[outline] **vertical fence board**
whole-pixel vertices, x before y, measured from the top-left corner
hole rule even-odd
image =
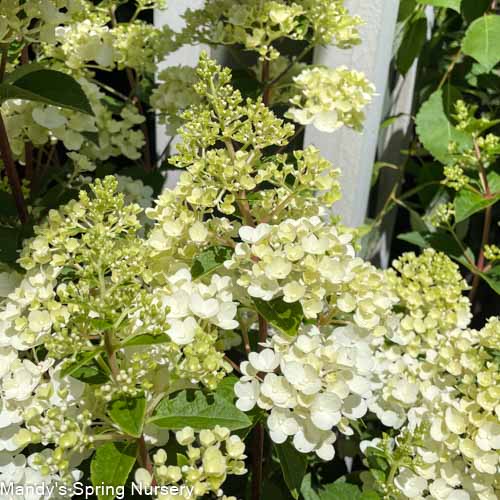
[[[342,170],[343,199],[335,204],[333,212],[341,216],[344,223],[350,226],[359,226],[364,222],[368,203],[372,170],[376,152],[380,124],[382,119],[384,98],[387,84],[399,4],[399,0],[349,0],[345,3],[351,13],[360,15],[366,24],[361,28],[362,44],[348,50],[341,50],[334,47],[319,48],[315,53],[315,63],[333,67],[344,65],[364,72],[375,85],[377,94],[367,110],[364,130],[361,134],[344,128],[332,134],[322,133],[310,126],[306,130],[305,143],[317,146],[325,157]]]
[[[160,27],[166,25],[170,26],[175,31],[179,31],[185,26],[181,15],[189,8],[194,9],[202,7],[204,0],[177,0],[168,2],[166,10],[156,10],[154,18],[155,25]],[[201,44],[196,46],[185,46],[170,54],[166,58],[159,67],[160,71],[165,68],[172,66],[183,65],[196,67],[200,54],[204,48]],[[157,150],[160,155],[163,151],[171,138],[166,132],[165,127],[157,124],[156,137]],[[179,177],[179,173],[175,171],[170,171],[167,177],[166,187],[171,188],[175,186]]]

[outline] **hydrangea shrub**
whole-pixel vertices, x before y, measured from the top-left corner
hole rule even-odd
[[[317,44],[337,44],[341,49],[359,42],[359,19],[348,14],[341,1],[237,1],[214,0],[186,14],[186,30],[176,35],[138,20],[143,10],[159,6],[158,2],[139,2],[130,23],[118,22],[113,2],[41,2],[33,12],[28,4],[12,4],[24,15],[0,17],[0,33],[7,44],[12,30],[33,43],[55,71],[70,73],[86,96],[92,113],[30,99],[8,100],[1,104],[12,155],[18,163],[27,160],[26,146],[56,145],[75,164],[65,180],[79,195],[55,208],[39,211],[33,234],[25,240],[16,271],[6,268],[0,273],[0,482],[54,487],[48,498],[68,498],[78,483],[93,487],[99,500],[117,497],[117,488],[140,489],[161,500],[204,498],[269,498],[286,487],[286,497],[327,500],[333,498],[387,499],[494,500],[500,495],[500,319],[492,317],[482,329],[472,328],[471,305],[457,265],[435,249],[401,256],[389,270],[380,270],[358,256],[360,232],[343,226],[328,210],[340,197],[339,172],[313,147],[298,150],[293,144],[305,123],[330,132],[344,125],[359,130],[374,87],[359,72],[308,66],[303,59]],[[256,56],[251,70],[260,94],[252,97],[237,89],[231,72],[203,54],[196,69],[170,69],[161,74],[149,103],[180,141],[169,163],[182,171],[178,184],[154,199],[153,189],[130,176],[96,174],[117,155],[146,164],[143,104],[137,94],[118,108],[105,104],[109,92],[93,71],[107,69],[126,71],[136,92],[165,52],[190,41],[235,46]],[[301,58],[287,53],[287,42],[305,45]]]

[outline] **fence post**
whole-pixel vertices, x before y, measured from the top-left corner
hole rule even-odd
[[[399,4],[399,0],[346,0],[346,6],[352,14],[360,15],[366,24],[361,27],[362,44],[346,51],[332,47],[318,48],[315,52],[315,63],[333,67],[344,65],[363,72],[375,84],[377,94],[371,104],[367,109],[364,129],[361,134],[344,128],[332,134],[322,133],[310,126],[306,128],[305,145],[312,144],[319,148],[325,157],[342,170],[342,180],[343,198],[333,206],[333,213],[340,215],[346,225],[357,227],[364,222],[367,210],[373,164],[375,159],[380,125],[382,119],[384,98],[387,85]]]

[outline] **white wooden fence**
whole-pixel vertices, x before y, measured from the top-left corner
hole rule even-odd
[[[316,145],[329,160],[342,171],[343,199],[334,206],[334,213],[341,215],[344,224],[355,227],[361,225],[365,220],[369,196],[373,165],[378,152],[379,157],[392,158],[399,153],[402,144],[388,139],[380,140],[380,125],[386,113],[410,113],[413,90],[414,76],[410,76],[400,83],[398,91],[393,95],[388,95],[388,81],[390,64],[392,57],[399,0],[346,0],[346,5],[351,13],[360,15],[365,22],[361,30],[363,43],[349,50],[341,50],[334,47],[325,47],[317,49],[314,55],[314,62],[334,67],[344,64],[362,72],[375,84],[377,93],[366,113],[367,117],[363,133],[357,133],[347,129],[342,129],[333,134],[322,133],[311,127],[306,128],[305,143]],[[175,29],[182,29],[181,13],[189,7],[194,8],[202,4],[204,0],[176,0],[169,3],[169,8],[165,11],[157,13],[155,23],[160,24],[167,23]],[[202,47],[185,47],[165,60],[165,65],[196,65]],[[401,132],[402,142],[406,135],[409,124],[409,120],[401,120],[389,132]],[[169,138],[160,128],[157,140],[159,150],[162,150]],[[382,189],[381,196],[387,191],[389,185],[395,181],[389,177]],[[175,175],[169,175],[168,185],[174,185],[177,179]],[[382,261],[387,261],[387,251]],[[384,252],[384,242],[382,238],[382,249]]]

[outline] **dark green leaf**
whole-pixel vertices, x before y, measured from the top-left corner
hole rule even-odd
[[[204,276],[212,272],[221,266],[222,266],[225,261],[231,258],[233,251],[230,247],[220,246],[215,246],[207,249],[194,258],[192,267],[191,268],[191,272],[193,279],[196,279]]]
[[[448,163],[452,158],[448,150],[450,142],[456,142],[461,150],[472,145],[472,140],[470,136],[464,132],[457,130],[452,124],[446,114],[443,99],[443,90],[438,90],[423,104],[418,113],[416,119],[417,132],[420,140],[426,149],[437,159],[443,163]]]
[[[299,452],[287,441],[284,444],[274,444],[279,460],[285,482],[288,487],[291,494],[294,499],[298,499],[300,489],[307,467],[307,459],[305,455]]]
[[[263,316],[269,323],[280,330],[284,333],[290,336],[295,336],[304,317],[302,307],[300,302],[288,303],[284,302],[282,298],[277,298],[267,302],[261,299],[255,298],[253,300],[259,314]]]
[[[455,219],[457,223],[462,221],[470,217],[474,214],[483,210],[490,206],[494,205],[500,198],[500,195],[489,198],[487,198],[478,193],[462,189],[457,195],[454,200],[455,214]]]
[[[41,70],[46,69],[42,64],[34,62],[31,63],[17,66],[14,70],[6,74],[3,80],[3,83],[9,84],[13,83],[17,80],[36,71],[40,71]]]
[[[492,70],[500,60],[500,16],[496,15],[486,15],[475,20],[468,28],[462,43],[462,48],[464,53],[472,57],[479,62],[488,70]]]
[[[85,366],[91,364],[95,357],[103,351],[102,347],[94,350],[77,353],[74,360],[66,363],[64,367],[61,371],[61,377],[73,376],[73,372],[74,373]]]
[[[486,273],[482,273],[481,276],[496,293],[500,296],[500,265],[497,265],[490,270]]]
[[[462,12],[465,18],[469,23],[473,21],[484,14],[489,8],[491,4],[491,0],[475,0],[471,1],[469,0],[462,3]]]
[[[105,485],[111,487],[115,492],[117,487],[125,485],[136,460],[137,447],[135,442],[129,443],[113,443],[109,442],[97,449],[91,463],[91,481],[94,487]],[[112,494],[98,494],[98,500],[112,500],[116,497]]]
[[[10,192],[0,191],[0,217],[17,217],[17,211],[14,199]]]
[[[417,0],[418,3],[426,5],[430,5],[436,7],[449,8],[456,11],[456,12],[460,13],[460,8],[462,0]]]
[[[189,426],[196,430],[209,429],[218,425],[226,427],[232,430],[243,429],[249,427],[252,423],[249,417],[234,406],[232,402],[217,394],[207,396],[200,390],[193,391],[182,391],[170,399],[167,396],[157,407],[154,415],[150,421],[159,427],[177,430]]]
[[[400,2],[397,21],[399,22],[403,22],[404,21],[408,18],[414,13],[416,6],[416,0],[401,0]]]
[[[407,24],[405,30],[401,43],[396,56],[396,65],[398,70],[402,75],[406,75],[421,51],[426,39],[427,29],[427,20],[425,17],[421,17]]]
[[[71,374],[72,377],[90,385],[98,385],[107,382],[110,378],[108,374],[104,372],[100,366],[94,358],[88,365],[82,366],[74,370]]]
[[[132,338],[128,340],[123,343],[123,347],[161,344],[169,341],[169,337],[165,334],[156,335],[146,334],[142,334],[144,335],[139,335]]]
[[[87,98],[80,85],[73,77],[61,72],[37,67],[32,71],[28,71],[29,68],[24,68],[24,72],[19,78],[12,74],[8,83],[4,83],[0,84],[0,102],[10,99],[21,99],[38,102],[75,110],[84,113],[92,115],[93,111]]]
[[[19,257],[19,252],[20,230],[16,228],[12,228],[0,227],[0,262],[10,264],[14,264]]]
[[[146,408],[146,402],[144,394],[139,396],[131,397],[123,396],[110,402],[108,409],[109,415],[113,422],[117,424],[122,431],[127,434],[134,437],[139,438],[142,434],[144,423]]]

